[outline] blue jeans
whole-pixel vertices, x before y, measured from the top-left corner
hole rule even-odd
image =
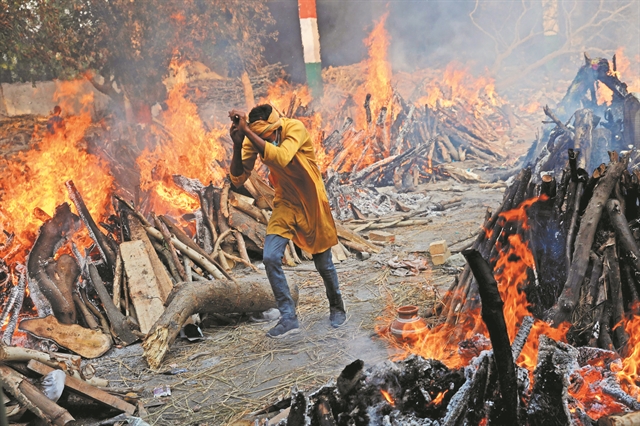
[[[266,235],[263,253],[263,261],[267,275],[269,281],[276,300],[277,306],[281,314],[282,318],[287,319],[296,318],[295,303],[291,296],[290,291],[282,266],[282,259],[289,240],[278,235],[272,234]],[[322,278],[326,289],[326,294],[331,308],[336,308],[343,309],[341,294],[339,288],[337,272],[333,263],[331,249],[313,256],[315,266]]]

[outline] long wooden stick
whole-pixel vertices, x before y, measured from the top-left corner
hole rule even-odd
[[[72,181],[70,180],[65,183],[71,199],[76,207],[79,215],[87,228],[92,239],[95,241],[103,259],[110,267],[114,267],[116,259],[115,251],[110,242],[98,228],[95,222],[91,216],[79,192]]]
[[[118,339],[126,345],[128,345],[134,342],[138,339],[131,331],[125,323],[125,319],[119,309],[115,306],[104,285],[95,266],[91,262],[88,266],[90,278],[93,285],[101,300],[110,321],[111,327],[114,331]]]
[[[113,302],[116,307],[120,310],[120,307],[122,288],[123,263],[119,249],[116,258],[115,271],[114,275],[113,288]]]
[[[472,249],[462,253],[469,264],[478,283],[478,287],[482,303],[482,318],[488,329],[493,349],[494,357],[497,368],[499,385],[505,410],[504,417],[506,424],[518,425],[518,391],[514,360],[503,311],[503,303],[492,271],[490,267],[477,250]]]
[[[177,248],[184,254],[190,257],[193,261],[197,263],[210,273],[215,279],[222,279],[225,277],[215,265],[202,255],[172,236],[171,240],[175,246]],[[149,235],[159,240],[163,240],[163,237],[160,231],[152,227],[144,227]]]
[[[217,268],[219,272],[223,274],[228,279],[234,280],[226,271],[224,271],[221,265],[200,247],[183,231],[166,218],[162,216],[158,216],[162,220],[175,238],[181,242],[185,246],[189,247],[194,252],[201,256]],[[173,240],[175,246],[182,251],[181,246]],[[193,257],[189,256],[192,260],[197,261]]]
[[[180,277],[183,281],[187,281],[187,277],[183,266],[178,257],[168,229],[158,218],[153,212],[152,217],[156,225],[156,228],[160,231],[165,242],[169,247],[169,252],[175,266]]]

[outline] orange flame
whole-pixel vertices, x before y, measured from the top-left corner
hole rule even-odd
[[[432,401],[433,404],[435,405],[439,405],[443,400],[448,390],[446,390],[446,391],[438,393],[438,395]]]
[[[99,221],[105,216],[114,180],[103,161],[97,157],[87,152],[86,142],[83,137],[92,120],[88,112],[76,116],[64,117],[64,127],[57,130],[52,134],[47,131],[35,149],[17,154],[14,158],[3,161],[2,202],[0,206],[0,229],[15,233],[14,247],[18,244],[21,248],[10,261],[25,261],[27,251],[31,246],[42,223],[39,217],[38,211],[44,211],[47,215],[52,216],[57,206],[65,202],[70,202],[65,185],[65,181],[72,180],[82,195],[92,217]],[[81,81],[60,83],[56,98],[63,100],[77,89]]]
[[[445,70],[441,81],[432,81],[425,84],[424,90],[427,94],[418,100],[419,105],[427,105],[432,108],[439,106],[444,107],[451,107],[455,105],[459,102],[463,102],[467,105],[477,105],[476,110],[488,105],[495,106],[501,106],[505,102],[496,94],[494,79],[487,77],[473,77],[469,71],[469,67],[462,67],[462,65],[454,61],[448,64]]]
[[[181,175],[199,180],[205,185],[212,181],[215,185],[221,183],[227,171],[217,161],[224,161],[226,154],[220,140],[229,132],[224,126],[207,132],[197,112],[197,106],[185,98],[186,86],[184,81],[179,81],[172,87],[167,100],[168,110],[162,114],[162,136],[169,135],[169,142],[165,145],[159,144],[153,149],[147,149],[139,156],[137,163],[141,172],[141,189],[152,193],[157,197],[153,199],[153,209],[158,214],[164,214],[176,208],[182,211],[191,211],[199,208],[198,200],[175,186],[172,181],[172,175]],[[186,65],[173,62],[171,67],[177,77],[185,74],[178,71]]]
[[[395,405],[395,401],[394,400],[388,392],[384,390],[381,390],[381,392],[385,400],[391,405]]]
[[[508,238],[508,246],[500,248],[495,270],[495,276],[504,306],[504,311],[509,337],[513,339],[524,317],[530,315],[528,308],[529,304],[522,289],[529,281],[529,273],[535,266],[533,256],[526,243],[517,235],[513,235]],[[449,368],[459,368],[467,364],[474,354],[464,354],[457,349],[460,341],[470,339],[478,333],[488,336],[486,328],[480,317],[480,310],[464,311],[460,305],[453,308],[463,311],[453,317],[454,321],[450,321],[432,328],[414,342],[399,344],[391,340],[392,345],[401,347],[405,352],[402,357],[411,354],[417,354],[427,358],[442,360]],[[569,324],[563,323],[556,329],[550,326],[545,321],[536,320],[526,344],[516,363],[532,372],[536,364],[539,335],[545,334],[554,339],[564,341]],[[501,220],[521,222],[524,229],[527,225],[526,210],[536,202],[544,200],[544,196],[526,200],[517,208],[500,214]],[[449,300],[456,301],[465,300],[461,295],[453,295]]]
[[[625,320],[624,327],[629,336],[629,340],[627,345],[628,351],[627,355],[622,361],[622,369],[616,373],[623,389],[639,401],[640,401],[640,389],[638,379],[640,360],[640,315],[635,315]]]
[[[392,73],[390,64],[387,59],[387,51],[390,43],[390,39],[385,27],[386,20],[389,15],[387,11],[376,24],[373,30],[364,42],[368,49],[369,58],[367,61],[367,73],[365,81],[365,85],[358,90],[354,97],[357,104],[359,113],[356,122],[358,128],[363,129],[367,127],[365,112],[362,106],[364,103],[367,94],[372,94],[370,106],[373,117],[377,117],[382,107],[388,105],[392,97],[391,80]]]

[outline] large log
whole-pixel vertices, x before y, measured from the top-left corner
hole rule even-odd
[[[200,282],[182,283],[176,286],[165,311],[155,324],[143,342],[144,356],[151,369],[157,369],[161,364],[164,357],[170,346],[179,334],[180,330],[190,316],[196,313],[215,313],[219,314],[264,311],[276,307],[275,299],[268,281],[241,281],[217,280]],[[295,285],[291,290],[292,297],[297,303],[298,295],[298,289]]]
[[[266,236],[266,226],[245,213],[233,207],[229,206],[229,225],[240,232],[251,240],[255,245],[261,249],[263,249]]]
[[[504,411],[499,414],[500,421],[504,424],[518,425],[518,395],[515,365],[503,311],[503,303],[492,271],[489,265],[477,250],[471,249],[462,253],[469,264],[478,284],[478,288],[482,303],[482,318],[488,329],[496,363],[501,395],[501,404]]]
[[[533,426],[562,425],[570,426],[572,423],[567,401],[569,384],[569,375],[577,361],[578,352],[575,348],[560,342],[556,342],[544,335],[541,335],[539,341],[538,363],[535,370],[534,384],[528,406],[528,424]]]
[[[612,304],[612,320],[614,335],[614,344],[620,354],[624,356],[629,337],[625,331],[623,326],[619,325],[625,316],[622,291],[622,287],[620,269],[618,259],[618,255],[616,251],[615,239],[612,238],[611,241],[604,250],[604,268],[606,272],[609,285],[610,295],[609,299]]]
[[[79,218],[71,212],[69,204],[65,203],[57,207],[53,218],[43,224],[27,260],[27,268],[29,276],[35,282],[39,290],[50,303],[55,316],[61,323],[72,324],[76,322],[76,311],[71,292],[66,289],[58,287],[45,271],[44,267],[54,256],[55,252],[66,236],[72,234],[80,225]]]
[[[637,272],[640,272],[640,251],[630,229],[626,218],[622,211],[619,200],[614,199],[608,200],[606,205],[608,214],[615,231],[618,240],[621,244],[625,251],[629,253],[629,257],[631,264]]]
[[[609,164],[605,176],[601,178],[582,218],[579,231],[576,237],[573,259],[569,271],[568,277],[558,301],[551,309],[548,316],[555,326],[569,320],[577,304],[580,294],[580,287],[584,279],[595,234],[605,204],[615,185],[626,168],[628,158],[624,157],[620,162]]]

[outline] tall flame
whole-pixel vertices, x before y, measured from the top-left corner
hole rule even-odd
[[[175,208],[185,211],[195,210],[199,205],[196,198],[177,188],[172,181],[172,175],[183,175],[190,178],[198,179],[205,185],[211,182],[219,184],[226,174],[226,170],[216,162],[225,160],[225,151],[219,140],[229,131],[222,126],[207,132],[197,111],[197,106],[186,98],[186,86],[184,81],[178,81],[171,89],[166,103],[168,108],[162,115],[162,130],[169,135],[167,145],[158,145],[153,149],[147,149],[139,156],[137,163],[141,172],[141,190],[150,191],[157,196],[153,209],[159,214]],[[176,76],[185,75],[177,69],[186,65],[175,62],[170,65]]]
[[[391,66],[387,59],[387,51],[390,43],[390,39],[385,27],[389,12],[386,12],[376,24],[370,35],[366,38],[364,42],[368,49],[368,56],[365,83],[357,92],[354,98],[357,104],[359,113],[356,120],[357,125],[361,130],[367,127],[365,112],[362,106],[364,104],[367,93],[371,95],[370,107],[374,118],[379,114],[381,108],[389,105],[392,96],[391,81],[392,74],[391,70]]]
[[[93,120],[87,110],[78,116],[71,116],[64,118],[64,127],[52,132],[46,131],[37,148],[17,154],[14,158],[4,161],[0,166],[3,174],[0,210],[0,229],[15,233],[14,247],[18,243],[22,248],[11,261],[24,261],[42,223],[40,211],[44,211],[49,216],[53,215],[56,207],[70,200],[64,183],[71,179],[81,193],[92,216],[98,220],[105,216],[114,180],[109,173],[107,165],[95,155],[88,153],[84,135]],[[65,99],[77,92],[80,81],[60,83],[56,95],[65,112]],[[83,102],[90,102],[90,98],[84,98]]]

